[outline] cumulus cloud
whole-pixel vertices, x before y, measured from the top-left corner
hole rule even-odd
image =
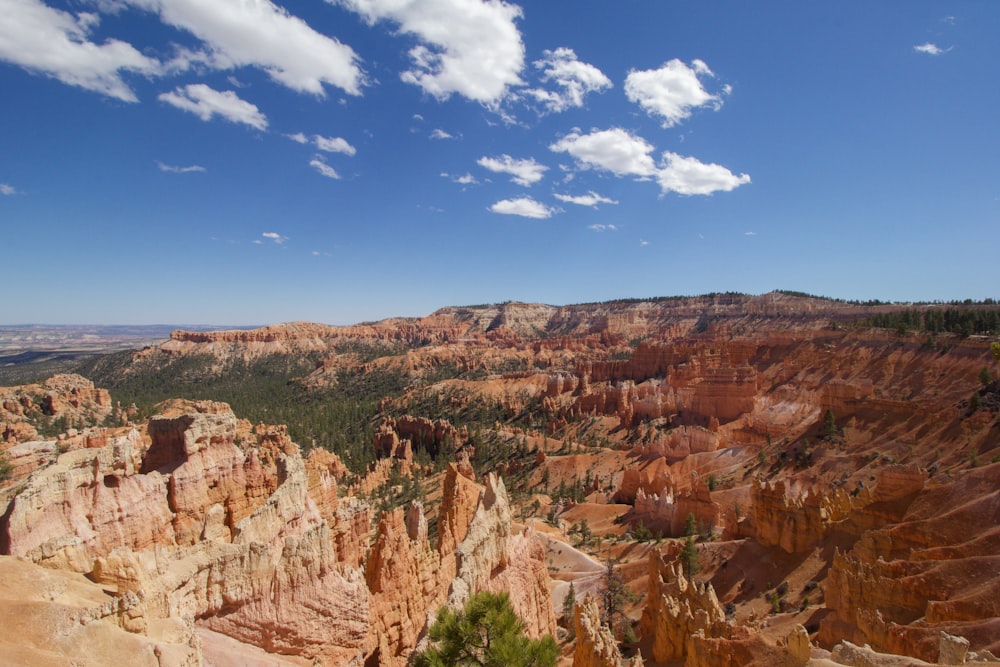
[[[409,54],[413,67],[400,75],[403,81],[416,85],[437,99],[446,99],[454,93],[485,104],[495,104],[507,94],[509,87],[523,84],[519,74],[524,66],[524,46],[515,21],[523,15],[520,7],[497,0],[339,0],[339,3],[356,12],[371,24],[383,19],[397,23],[400,32],[415,36],[421,43],[410,49]]]
[[[317,155],[308,164],[315,169],[318,173],[325,177],[332,179],[340,179],[340,176],[336,170],[325,162],[321,156]]]
[[[171,173],[188,173],[205,172],[206,168],[202,166],[198,165],[181,166],[169,165],[159,161],[155,161],[160,171]]]
[[[582,107],[587,93],[594,92],[601,92],[613,86],[611,80],[595,66],[580,61],[572,49],[563,47],[552,51],[547,49],[543,53],[543,58],[533,63],[536,68],[542,70],[541,81],[555,83],[559,88],[554,91],[538,88],[527,91],[529,95],[535,98],[548,112],[561,112],[574,107]]]
[[[514,215],[536,219],[548,219],[557,211],[529,197],[520,197],[522,198],[507,199],[499,201],[492,205],[489,210],[495,213],[509,215]]]
[[[324,137],[320,135],[314,135],[314,140],[316,147],[320,150],[325,152],[340,153],[353,157],[356,153],[356,149],[344,139],[339,137]]]
[[[203,120],[208,122],[213,116],[217,115],[231,122],[245,124],[260,130],[265,130],[268,124],[267,119],[257,106],[241,99],[232,91],[217,91],[204,84],[190,84],[183,87],[178,87],[173,91],[159,95],[160,100],[186,111],[193,113]]]
[[[666,151],[663,155],[664,162],[657,175],[657,180],[663,193],[674,192],[683,195],[709,195],[719,191],[730,191],[751,181],[750,176],[744,173],[737,176],[728,169],[718,164],[705,164],[693,157],[687,157]]]
[[[663,117],[663,127],[671,127],[689,117],[692,109],[704,106],[711,106],[717,110],[722,104],[721,97],[709,93],[702,84],[700,77],[714,77],[713,73],[703,61],[695,59],[690,66],[678,59],[672,59],[656,70],[633,70],[629,72],[625,84],[625,93],[629,100],[638,104],[650,115]]]
[[[585,135],[575,130],[550,146],[550,151],[567,153],[573,157],[584,167],[592,167],[608,171],[618,176],[632,175],[642,177],[652,177],[656,171],[656,166],[651,154],[655,148],[643,139],[633,135],[620,127],[606,130],[595,130]]]
[[[205,60],[215,68],[224,69],[245,66],[257,67],[267,72],[274,81],[291,89],[321,96],[325,95],[324,84],[335,86],[350,94],[359,95],[365,79],[357,55],[349,46],[314,30],[304,21],[268,0],[214,0],[207,2],[192,0],[126,0],[129,4],[158,14],[163,22],[190,32],[206,44]]]
[[[590,190],[587,194],[574,196],[556,193],[554,196],[562,202],[591,207],[595,208],[600,204],[618,204],[618,201],[600,195]]]
[[[302,132],[291,134],[285,134],[284,136],[293,141],[300,144],[305,144],[309,143],[308,137]]]
[[[37,0],[3,0],[0,5],[0,59],[33,71],[50,76],[66,84],[76,86],[128,102],[138,101],[136,95],[122,78],[122,72],[134,72],[149,75],[159,74],[162,69],[161,62],[143,55],[130,44],[110,38],[101,45],[88,40],[88,36],[100,19],[93,13],[72,14],[52,8]]]
[[[289,237],[282,236],[281,234],[274,232],[265,232],[260,235],[264,238],[272,241],[276,244],[280,245],[287,241]]]
[[[914,50],[920,53],[934,56],[938,56],[948,52],[952,48],[943,49],[930,42],[914,46]]]
[[[430,138],[440,140],[444,140],[451,139],[454,137],[447,132],[441,129],[434,129],[430,135]]]
[[[533,159],[515,159],[505,153],[498,158],[484,156],[477,161],[477,165],[497,173],[505,173],[511,175],[512,181],[520,185],[527,187],[541,180],[548,167],[538,163]]]
[[[671,152],[664,152],[658,165],[652,157],[654,147],[643,139],[619,128],[613,128],[608,130],[596,130],[586,135],[575,131],[551,145],[550,149],[556,152],[565,152],[576,158],[581,168],[594,168],[607,171],[619,177],[632,176],[640,180],[657,180],[663,194],[674,192],[683,195],[708,195],[718,191],[730,191],[743,184],[750,182],[750,175],[744,174],[737,176],[721,165],[701,163],[697,158],[681,156]]]

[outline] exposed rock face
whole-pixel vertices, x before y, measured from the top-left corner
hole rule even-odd
[[[688,651],[684,667],[802,667],[808,664],[811,658],[811,647],[808,634],[803,626],[796,625],[790,635],[776,645],[770,643],[759,633],[754,632],[743,626],[732,627],[728,637],[722,638],[706,638],[703,632],[697,632],[689,638]]]
[[[925,485],[921,475],[900,467],[888,472],[882,492],[876,487],[874,497],[886,500],[863,508],[866,514],[878,505],[890,519],[883,527],[866,531],[850,552],[836,554],[825,586],[827,605],[834,612],[820,626],[820,640],[833,644],[842,639],[859,644],[870,644],[875,650],[910,656],[929,662],[941,661],[940,632],[965,638],[975,649],[1000,650],[1000,583],[995,576],[983,580],[981,573],[999,571],[1000,503],[995,484],[997,465],[968,470],[949,484]]]
[[[12,666],[116,664],[143,667],[199,667],[202,663],[200,645],[192,622],[175,619],[162,621],[148,620],[143,614],[142,604],[138,596],[132,593],[109,595],[100,586],[76,574],[40,567],[20,559],[0,555],[0,579],[5,583],[0,589],[0,620],[5,630],[0,636],[0,653],[4,664]]]
[[[600,614],[596,601],[587,595],[582,603],[575,605],[573,622],[576,636],[576,645],[573,656],[573,667],[641,667],[643,663],[639,655],[627,662],[623,659],[617,643],[610,630],[600,622]]]
[[[696,527],[701,532],[710,532],[721,525],[721,507],[712,498],[707,483],[695,474],[690,488],[675,495],[665,488],[658,494],[648,495],[640,488],[635,499],[634,507],[635,513],[650,529],[661,530],[667,535],[675,537],[684,535],[687,527],[688,517],[694,517]]]
[[[844,489],[836,489],[830,494],[822,494],[811,489],[803,495],[790,497],[784,481],[779,480],[772,483],[757,481],[751,488],[752,510],[757,531],[757,541],[766,546],[778,546],[789,554],[810,550],[820,543],[834,524],[846,520],[852,508],[852,499]]]
[[[229,413],[193,413],[152,422],[152,444],[139,466],[139,433],[115,440],[105,448],[67,452],[58,463],[36,473],[13,501],[5,520],[6,551],[47,565],[88,573],[96,581],[117,586],[119,593],[136,595],[148,621],[175,619],[191,623],[197,618],[213,629],[273,651],[301,654],[340,664],[363,657],[369,642],[369,593],[361,571],[339,560],[333,532],[310,496],[307,469],[298,454],[280,451],[289,445],[266,434],[258,445],[245,452],[234,445],[235,418]]]
[[[383,665],[405,664],[406,658],[424,629],[428,614],[437,609],[440,586],[438,579],[440,557],[427,542],[426,524],[420,503],[413,503],[405,516],[402,508],[383,514],[379,524],[376,541],[366,566],[366,581],[372,596],[372,620],[378,639],[379,662]]]
[[[113,408],[108,390],[96,388],[92,382],[78,375],[70,374],[60,374],[47,379],[43,383],[11,387],[0,387],[0,443],[17,443],[29,441],[38,437],[37,431],[31,422],[42,419],[61,420],[65,428],[99,423],[111,415]]]
[[[640,636],[652,638],[653,657],[658,663],[681,659],[687,655],[689,638],[699,632],[706,637],[728,637],[730,630],[712,585],[690,581],[672,564],[667,564],[657,552],[651,552],[649,558],[649,587],[646,605],[640,623]]]

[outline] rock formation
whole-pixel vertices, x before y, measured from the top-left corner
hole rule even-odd
[[[610,630],[600,622],[600,612],[596,601],[588,595],[583,602],[575,606],[573,621],[576,639],[576,645],[573,655],[573,667],[642,667],[642,658],[637,655],[627,662],[622,656],[617,643]]]
[[[688,655],[689,638],[699,632],[705,637],[728,637],[730,629],[721,606],[711,585],[688,580],[680,570],[672,564],[667,564],[655,550],[649,554],[649,586],[646,605],[640,623],[640,637],[651,638],[653,659],[662,662],[681,659]]]

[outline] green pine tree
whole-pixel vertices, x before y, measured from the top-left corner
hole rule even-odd
[[[525,624],[514,612],[506,593],[496,594],[481,592],[472,596],[461,611],[457,611],[444,607],[439,610],[435,621],[429,629],[429,638],[432,644],[428,649],[414,656],[413,664],[419,667],[554,667],[558,656],[558,647],[550,635],[534,641],[524,634]]]
[[[685,545],[679,557],[682,564],[685,576],[690,579],[700,571],[700,566],[697,548],[695,544],[693,536],[688,536],[685,542]]]

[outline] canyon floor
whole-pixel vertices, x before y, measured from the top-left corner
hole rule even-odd
[[[426,644],[427,629],[441,605],[458,608],[477,591],[507,592],[530,637],[554,636],[564,665],[897,665],[994,663],[1000,651],[1000,388],[994,304],[853,304],[789,293],[727,294],[564,306],[511,303],[442,309],[426,317],[343,327],[296,323],[233,331],[173,331],[167,341],[103,355],[41,382],[0,388],[0,525],[0,615],[11,629],[0,641],[9,665],[403,665]]]

